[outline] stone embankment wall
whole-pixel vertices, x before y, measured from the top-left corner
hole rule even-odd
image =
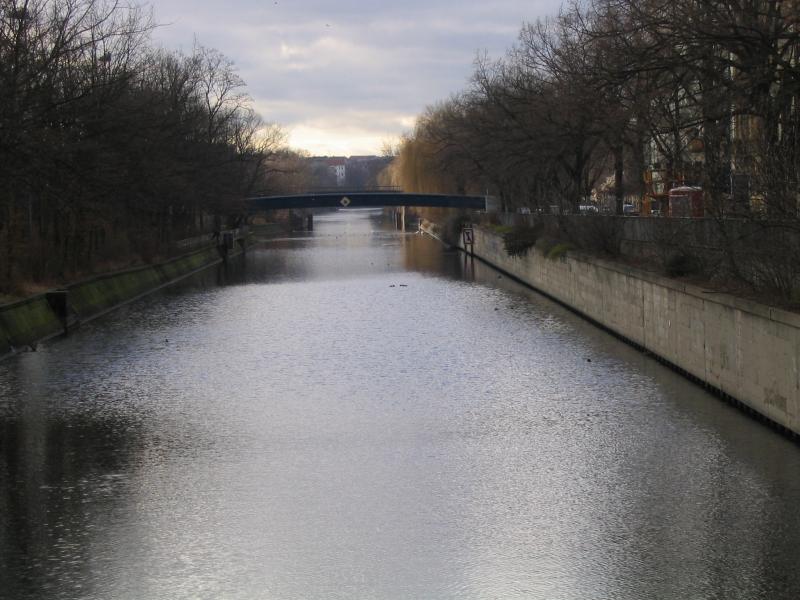
[[[72,327],[95,318],[117,307],[223,261],[216,246],[209,246],[164,263],[99,276],[70,285],[60,290],[0,306],[0,359],[33,346],[37,343],[64,333]]]
[[[794,435],[800,434],[800,375],[798,369],[800,353],[800,315],[728,295],[722,294],[614,263],[570,253],[555,259],[548,259],[539,250],[531,249],[526,257],[516,258],[507,256],[500,236],[481,228],[475,228],[474,255],[562,303],[621,337],[647,351],[720,394],[778,425]]]

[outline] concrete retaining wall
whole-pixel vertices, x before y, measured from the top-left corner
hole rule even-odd
[[[60,310],[49,301],[46,293],[17,302],[0,306],[0,359],[34,345],[39,342],[63,333],[70,327],[97,317],[121,305],[222,261],[217,247],[208,247],[161,264],[101,275],[66,287],[63,291],[66,296],[65,310]]]
[[[557,300],[631,342],[649,351],[675,367],[795,434],[800,434],[800,377],[798,367],[800,352],[800,315],[731,296],[714,292],[618,264],[570,253],[555,259],[549,259],[533,248],[526,257],[512,258],[506,254],[501,237],[487,230],[475,228],[474,252],[476,256]]]

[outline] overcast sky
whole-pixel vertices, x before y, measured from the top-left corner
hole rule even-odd
[[[466,87],[477,51],[485,50],[498,57],[515,41],[522,23],[557,13],[561,0],[489,0],[485,2],[459,2],[447,0],[408,0],[393,2],[370,2],[363,0],[213,0],[151,0],[157,23],[163,25],[154,32],[155,42],[167,48],[191,51],[195,35],[201,45],[218,49],[236,63],[260,114],[267,120],[281,123],[289,132],[291,145],[316,154],[354,155],[378,153],[384,141],[391,140],[412,127],[416,116],[428,105]]]

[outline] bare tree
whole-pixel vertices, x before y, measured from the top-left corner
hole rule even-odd
[[[194,235],[206,227],[212,212],[235,219],[242,208],[236,201],[267,181],[275,163],[283,159],[285,138],[279,126],[266,123],[255,112],[234,64],[221,53],[197,45],[190,56],[151,49],[148,35],[153,26],[151,15],[141,8],[102,0],[0,0],[0,165],[0,240],[5,258],[0,269],[0,290],[12,288],[20,279],[55,280],[134,260],[149,260],[167,254],[175,237]]]

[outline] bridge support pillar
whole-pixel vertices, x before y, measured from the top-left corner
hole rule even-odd
[[[313,220],[313,214],[308,214],[306,218],[306,227],[307,231],[313,231],[314,227]]]

